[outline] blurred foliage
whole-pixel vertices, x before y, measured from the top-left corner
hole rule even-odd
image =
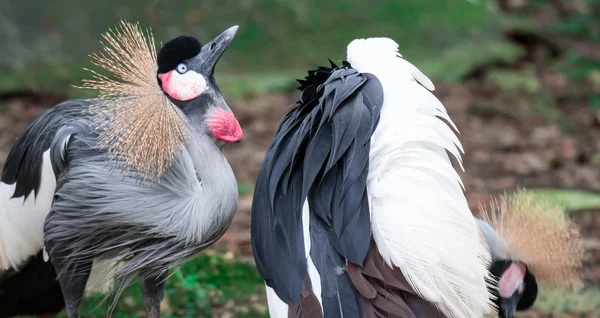
[[[234,92],[258,89],[289,88],[290,73],[299,78],[308,68],[327,63],[327,58],[339,60],[344,58],[346,45],[355,38],[381,36],[393,37],[400,45],[400,50],[407,59],[427,69],[427,64],[433,63],[430,69],[437,71],[437,75],[453,74],[475,60],[485,59],[484,54],[472,55],[473,50],[485,51],[489,43],[498,43],[501,39],[500,26],[495,14],[483,5],[461,0],[422,1],[418,0],[332,0],[328,1],[312,0],[220,0],[166,2],[158,0],[102,1],[51,0],[40,3],[34,0],[0,1],[0,50],[0,71],[6,75],[0,83],[0,92],[22,88],[78,93],[68,89],[69,85],[78,84],[81,78],[88,75],[81,68],[90,65],[86,55],[99,49],[100,34],[116,24],[119,18],[134,20],[153,29],[157,42],[163,42],[182,33],[193,34],[205,43],[230,25],[240,24],[238,34],[218,67],[217,78],[252,73],[286,74],[270,81],[257,81],[247,80],[229,81]],[[490,54],[512,55],[496,44],[492,44]],[[456,50],[448,55],[451,63],[442,63],[447,50]],[[461,51],[464,43],[469,45]],[[451,80],[460,77],[451,75]]]
[[[582,39],[600,45],[600,1],[596,0],[585,0],[581,2],[581,9],[568,13],[558,21],[549,26],[550,31]],[[576,82],[585,81],[594,81],[593,76],[600,72],[600,60],[588,58],[574,51],[569,51],[568,54],[569,67],[563,72]],[[589,92],[589,100],[590,106],[600,109],[600,91]],[[549,0],[535,0],[539,5]],[[596,86],[600,86],[596,80]]]
[[[295,79],[298,76],[292,72],[281,72],[279,73],[263,73],[241,74],[237,75],[229,74],[220,75],[218,81],[219,85],[226,97],[237,97],[249,95],[274,92],[291,91],[295,89],[298,85]]]
[[[246,180],[238,183],[238,190],[240,195],[243,195],[252,194],[254,190],[254,182],[250,180]]]
[[[159,0],[103,1],[50,0],[39,4],[36,0],[0,1],[0,71],[5,75],[0,83],[0,93],[15,90],[30,89],[65,93],[72,97],[87,97],[90,93],[71,88],[89,74],[82,69],[91,65],[86,55],[100,48],[100,35],[122,18],[140,22],[143,27],[152,27],[158,44],[182,33],[195,35],[204,43],[231,25],[240,24],[238,35],[217,68],[217,80],[226,94],[234,96],[273,91],[289,90],[295,87],[294,78],[301,77],[306,69],[327,63],[327,58],[343,60],[346,46],[354,38],[381,36],[391,37],[400,44],[400,53],[438,83],[458,82],[473,71],[491,64],[511,64],[523,56],[523,48],[504,38],[507,30],[525,30],[551,39],[558,34],[600,44],[600,0],[522,0],[524,8],[507,14],[498,8],[499,0],[440,0],[432,1],[410,0],[332,0],[328,1],[310,0],[220,0],[166,2]],[[600,88],[600,61],[582,55],[564,44],[566,52],[563,57],[551,63],[554,70],[566,74],[573,83],[583,82]],[[534,80],[521,81],[520,71],[493,74],[491,79],[501,87],[538,89]],[[570,9],[548,23],[541,23],[531,18],[555,3],[565,3]],[[591,105],[600,107],[600,89],[586,91]],[[552,94],[541,89],[542,94]]]
[[[570,86],[581,86],[586,87],[584,94],[591,107],[600,109],[600,0],[530,0],[525,2],[524,8],[503,16],[502,23],[505,29],[524,31],[533,33],[556,45],[563,51],[560,57],[551,63],[550,67],[555,71],[567,76]]]
[[[580,289],[567,290],[565,289],[557,289],[541,285],[538,296],[534,305],[534,308],[542,309],[548,312],[557,314],[564,313],[578,313],[582,314],[591,313],[600,313],[600,288],[593,286],[586,286]]]
[[[600,208],[600,193],[596,192],[580,190],[560,189],[553,189],[535,188],[526,190],[530,193],[533,193],[537,198],[548,200],[554,204],[562,207],[567,212],[574,212]]]
[[[518,93],[522,91],[533,94],[541,92],[542,86],[540,81],[534,71],[528,70],[518,73],[513,71],[500,69],[495,69],[489,71],[486,75],[487,79],[494,85],[499,88],[508,93]]]
[[[475,40],[471,42],[466,42],[459,46],[453,47],[443,52],[436,58],[424,60],[421,65],[419,59],[414,60],[408,57],[404,57],[414,64],[425,74],[430,77],[441,83],[450,82],[460,82],[463,78],[474,70],[478,69],[492,63],[505,63],[510,64],[523,54],[523,49],[516,45],[508,42],[499,40],[482,42]],[[477,54],[472,53],[477,52]]]

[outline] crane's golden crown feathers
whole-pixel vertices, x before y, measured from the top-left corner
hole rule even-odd
[[[120,21],[114,30],[109,30],[101,36],[107,43],[102,43],[103,51],[90,55],[93,64],[112,74],[113,79],[87,68],[92,74],[92,79],[85,79],[79,88],[98,90],[98,97],[90,108],[90,113],[100,119],[100,146],[107,148],[112,157],[122,160],[125,169],[156,179],[169,167],[174,158],[176,152],[188,137],[189,129],[187,118],[168,98],[159,86],[157,78],[157,54],[152,31],[148,28],[145,33],[138,23],[134,24],[126,21]]]
[[[579,230],[575,223],[570,220],[563,209],[553,204],[547,200],[534,197],[533,193],[524,190],[520,190],[510,196],[506,194],[494,199],[488,208],[480,206],[481,218],[495,230],[502,240],[511,258],[527,264],[528,268],[538,281],[542,282],[554,287],[579,286],[581,282],[579,272],[584,256],[584,251],[581,241]]]

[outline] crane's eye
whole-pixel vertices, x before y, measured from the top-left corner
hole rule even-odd
[[[188,69],[186,64],[185,63],[181,63],[179,64],[178,64],[176,69],[178,73],[182,74],[186,73]]]

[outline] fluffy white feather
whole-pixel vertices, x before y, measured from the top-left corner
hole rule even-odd
[[[402,58],[398,51],[398,44],[389,38],[356,39],[347,46],[347,58],[353,67],[361,72],[374,74],[380,81],[384,90],[384,102],[378,127],[371,140],[371,150],[368,183],[373,235],[382,256],[388,264],[397,265],[420,296],[433,303],[449,317],[479,318],[494,311],[487,287],[490,275],[487,270],[491,257],[467,204],[460,177],[453,168],[446,151],[452,154],[461,165],[462,146],[456,135],[443,119],[456,129],[442,104],[430,91],[435,90],[432,82],[414,66]]]
[[[305,248],[305,253],[307,260],[307,270],[309,277],[311,281],[312,289],[320,304],[322,305],[321,287],[321,278],[319,273],[310,255],[311,246],[310,229],[310,210],[308,200],[305,200],[303,207],[302,221],[303,223],[303,232]]]
[[[279,298],[273,289],[265,284],[266,290],[267,302],[268,304],[269,314],[271,318],[284,318],[288,317],[288,310],[289,306]]]
[[[43,228],[46,217],[50,210],[53,201],[54,193],[56,186],[56,179],[51,164],[49,151],[44,151],[43,158],[41,176],[41,185],[36,196],[32,194],[28,196],[26,201],[23,197],[15,198],[11,198],[17,185],[15,184],[10,185],[0,182],[0,271],[17,267],[24,261],[31,256],[37,254],[44,246],[44,233]]]

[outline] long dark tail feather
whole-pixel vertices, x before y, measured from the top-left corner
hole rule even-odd
[[[348,274],[346,267],[346,261],[333,246],[329,240],[329,236],[321,220],[316,217],[311,217],[310,223],[311,243],[311,248],[310,255],[321,278],[321,295],[323,311],[325,317],[362,317],[362,312],[360,295],[352,283]]]
[[[365,318],[378,318],[382,317],[397,318],[410,318],[431,317],[446,318],[435,306],[419,297],[411,287],[399,268],[388,266],[383,260],[378,251],[374,241],[371,239],[371,244],[364,263],[362,267],[349,263],[348,266],[348,273],[362,300],[362,306]]]
[[[41,250],[37,255],[31,257],[18,271],[10,270],[4,272],[0,272],[0,318],[22,315],[55,315],[64,309],[64,300],[60,286],[56,278],[56,274],[54,268],[50,262],[44,262]]]

